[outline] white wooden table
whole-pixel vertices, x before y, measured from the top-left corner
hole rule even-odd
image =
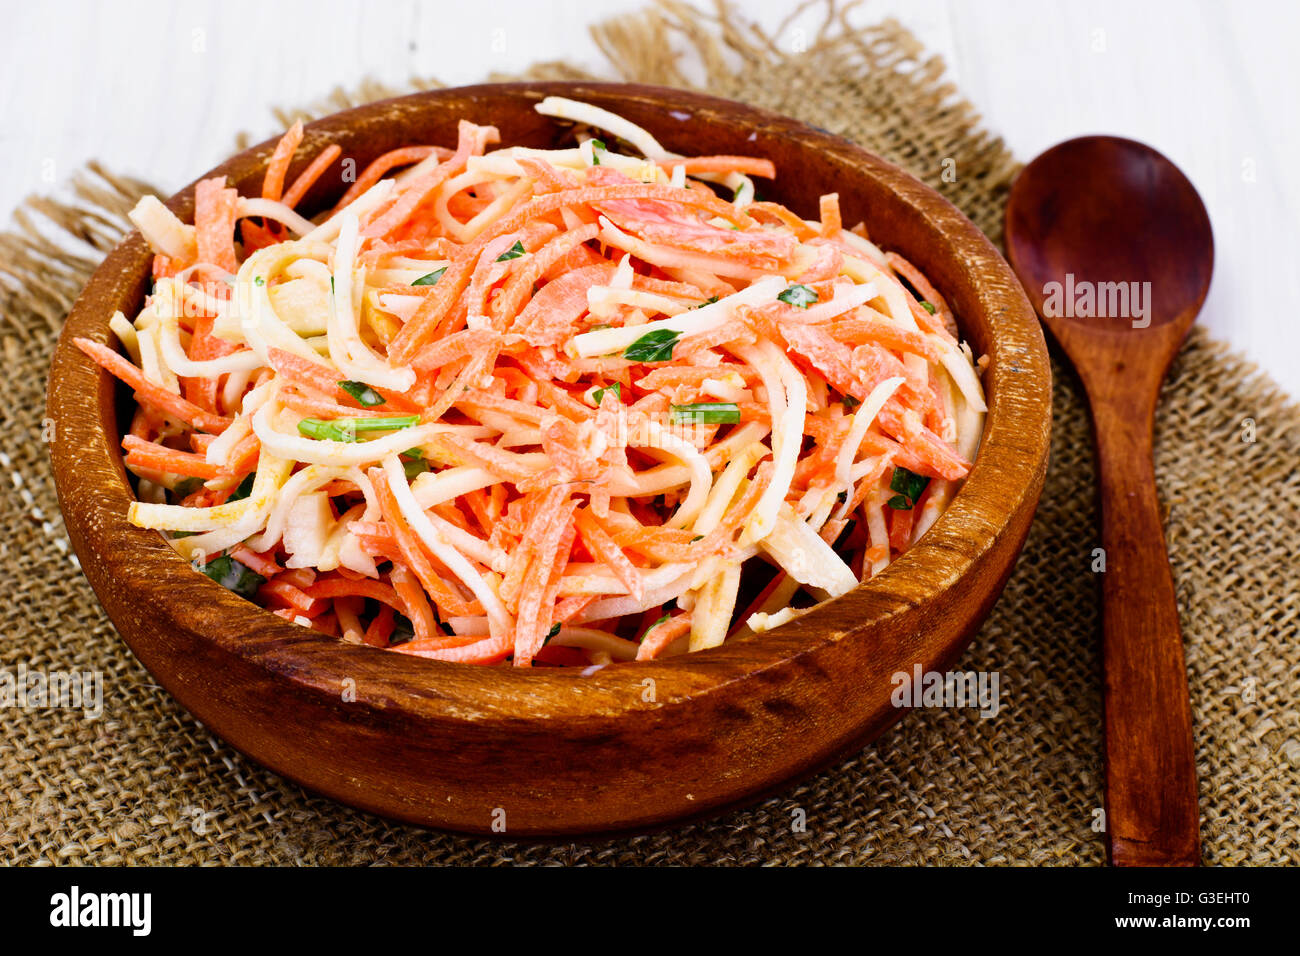
[[[643,1],[509,0],[352,2],[348,0],[191,0],[172,2],[0,2],[5,28],[0,45],[0,87],[6,94],[0,133],[0,215],[32,192],[50,192],[87,158],[98,157],[112,168],[149,179],[170,191],[222,159],[240,129],[262,137],[276,132],[267,106],[306,103],[369,75],[397,85],[413,75],[434,76],[447,83],[473,83],[493,70],[515,71],[536,60],[564,58],[597,69],[603,62],[585,27],[592,19],[638,10]],[[1087,133],[1110,132],[1146,141],[1169,155],[1192,178],[1207,203],[1216,235],[1218,269],[1201,322],[1266,368],[1292,395],[1300,395],[1300,279],[1297,274],[1300,185],[1290,167],[1299,153],[1300,5],[1288,0],[1088,0],[871,0],[852,14],[861,23],[895,15],[947,61],[956,84],[1026,161],[1057,141]],[[744,0],[745,15],[773,29],[793,6],[793,0]],[[816,11],[800,22],[815,26]]]

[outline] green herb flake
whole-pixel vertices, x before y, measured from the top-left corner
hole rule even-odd
[[[196,492],[204,483],[203,479],[192,477],[187,477],[176,482],[172,490],[174,496],[178,499],[186,497]]]
[[[417,415],[402,416],[340,419],[330,421],[310,418],[302,419],[298,424],[298,431],[305,436],[316,439],[352,443],[357,441],[357,433],[371,431],[385,431],[398,430],[416,425],[420,419]]]
[[[921,301],[920,304],[922,308],[923,308],[932,315],[936,313],[936,307],[931,303],[927,301]]]
[[[445,266],[428,273],[418,278],[411,283],[412,286],[432,286],[437,284],[449,267]]]
[[[261,276],[255,276],[253,281],[256,286],[261,287],[265,286],[265,279]]]
[[[557,622],[558,623],[553,624],[549,631],[545,640],[548,641],[558,635],[561,630],[561,624]]]
[[[734,424],[740,422],[740,413],[737,403],[697,403],[685,405],[671,405],[670,420],[675,423],[694,424]]]
[[[402,462],[404,472],[408,481],[412,481],[421,474],[431,471],[431,467],[425,456],[423,449],[416,446],[401,453],[402,457],[406,459]]]
[[[694,543],[704,539],[704,535],[696,535],[691,539],[690,543]]]
[[[625,349],[624,358],[634,362],[659,362],[671,360],[674,348],[681,333],[670,329],[657,329],[643,335]]]
[[[932,479],[912,472],[904,467],[897,466],[890,481],[890,489],[898,493],[887,501],[888,506],[896,510],[911,510]]]
[[[222,555],[205,563],[202,569],[203,573],[218,584],[247,599],[251,600],[266,579],[236,560],[226,555]]]
[[[226,500],[227,503],[244,499],[249,497],[254,483],[255,473],[249,473],[241,482]]]
[[[714,295],[692,307],[691,310],[702,308],[707,305],[715,303],[719,301],[718,295]]]
[[[338,381],[339,387],[362,405],[366,407],[372,407],[384,403],[385,399],[373,389],[362,382],[350,380]]]
[[[389,638],[389,647],[406,643],[414,639],[414,628],[408,617],[400,614],[394,614],[394,628]]]
[[[854,396],[846,394],[842,399],[842,405],[846,413],[851,413],[862,403]]]
[[[605,392],[610,391],[621,401],[621,382],[615,382],[610,385],[594,390],[592,397],[594,402],[597,406],[601,405]]]
[[[369,431],[383,431],[398,430],[417,425],[419,421],[419,415],[413,415],[385,417],[376,417],[351,419],[353,430],[360,432]]]
[[[642,641],[656,628],[670,619],[670,612],[665,612],[661,617],[651,624],[641,636]]]
[[[497,257],[496,262],[500,262],[512,260],[521,257],[527,253],[520,240],[517,240],[508,250]]]
[[[403,466],[404,473],[408,481],[412,481],[421,474],[430,471],[429,463],[423,459],[404,461]]]
[[[808,286],[800,284],[793,284],[777,295],[777,299],[797,308],[806,309],[811,305],[819,301],[817,292]]]
[[[592,151],[593,165],[601,165],[600,157],[597,151],[602,152],[606,152],[607,148],[604,142],[598,139],[593,139],[591,141]]]

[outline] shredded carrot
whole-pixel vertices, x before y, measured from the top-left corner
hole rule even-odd
[[[718,155],[665,160],[660,164],[668,170],[679,166],[683,167],[687,175],[696,175],[702,173],[720,173],[733,172],[770,179],[776,178],[776,167],[770,160],[743,156]]]
[[[200,180],[195,187],[195,224],[199,261],[213,265],[227,272],[234,273],[238,267],[233,238],[235,229],[238,194],[236,190],[226,187],[224,177]]]
[[[219,434],[232,423],[231,419],[204,410],[156,384],[147,380],[141,370],[107,347],[84,338],[73,339],[75,345],[102,367],[134,389],[138,401],[197,429]]]
[[[174,449],[152,442],[145,441],[132,435],[128,435],[123,440],[127,464],[134,465],[156,471],[206,479],[215,478],[220,472],[218,466],[209,464],[202,456]]]
[[[820,201],[820,216],[822,224],[821,233],[824,237],[832,237],[842,232],[842,224],[838,193],[831,193],[821,196]]]
[[[285,133],[277,143],[269,160],[263,183],[262,192],[263,199],[277,200],[281,198],[289,166],[296,151],[303,138],[303,126],[299,120]]]
[[[691,630],[691,613],[683,613],[672,616],[667,620],[652,626],[641,640],[637,653],[637,660],[646,660],[655,659],[676,640]]]
[[[434,147],[418,146],[416,147],[404,147],[387,152],[370,163],[361,173],[344,194],[337,205],[335,210],[344,208],[376,184],[387,174],[395,168],[419,162],[431,155],[437,154],[444,160],[450,157],[451,152]]]
[[[296,207],[329,167],[341,156],[343,150],[336,144],[330,144],[301,172],[284,194],[282,202],[290,208]]]

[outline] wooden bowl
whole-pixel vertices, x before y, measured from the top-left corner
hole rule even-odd
[[[985,237],[956,208],[911,176],[847,141],[779,116],[711,97],[647,86],[549,83],[488,85],[416,94],[346,111],[310,124],[290,178],[323,146],[336,141],[358,169],[384,151],[412,143],[454,143],[458,118],[499,126],[503,143],[545,147],[573,142],[571,131],[532,110],[543,95],[560,94],[605,106],[650,129],[669,150],[769,156],[781,175],[766,191],[805,216],[816,216],[818,195],[838,190],[846,223],[866,219],[876,243],[909,257],[948,298],[974,348],[991,359],[984,380],[990,406],[982,448],[964,487],[928,534],[878,578],[766,635],[663,661],[614,664],[585,677],[575,671],[474,667],[430,661],[349,645],[282,620],[194,572],[157,532],[132,527],[125,518],[132,494],[122,463],[118,414],[130,399],[71,343],[76,335],[114,344],[107,325],[115,309],[134,316],[142,304],[151,255],[138,232],[127,237],[97,270],[68,319],[49,374],[48,413],[56,425],[52,456],[60,503],[84,572],[127,645],[161,684],[212,731],[248,756],[314,791],[388,817],[460,831],[538,836],[644,829],[751,800],[870,741],[904,712],[891,703],[894,673],[949,669],[997,599],[1026,535],[1044,478],[1050,429],[1050,370],[1037,319],[1010,269]],[[224,174],[245,193],[257,191],[272,140],[240,154],[204,176]],[[344,188],[338,167],[321,178],[303,206],[321,209]],[[167,202],[182,217],[192,216],[192,185]]]

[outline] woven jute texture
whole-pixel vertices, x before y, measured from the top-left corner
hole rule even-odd
[[[0,707],[0,848],[7,863],[131,863],[542,863],[741,864],[876,863],[1102,863],[1098,575],[1091,570],[1098,541],[1088,419],[1074,377],[1057,367],[1052,461],[1036,522],[1014,575],[962,667],[1000,673],[1003,707],[989,720],[970,710],[916,710],[869,748],[783,795],[710,821],[634,838],[563,844],[522,844],[460,837],[393,824],[313,796],[231,751],[173,702],[128,652],[101,611],[69,552],[41,436],[44,379],[51,349],[64,315],[97,260],[121,236],[124,212],[146,187],[93,166],[74,182],[75,199],[31,202],[0,242],[0,308],[8,380],[0,414],[2,620],[0,670],[97,671],[103,674],[103,715],[91,720],[75,709]],[[1173,370],[1159,411],[1156,461],[1185,633],[1198,761],[1205,860],[1211,864],[1300,863],[1300,642],[1294,533],[1300,529],[1300,409],[1248,364],[1194,332]],[[943,65],[894,22],[855,31],[832,9],[822,30],[776,42],[727,13],[712,16],[665,3],[630,21],[595,29],[620,78],[692,86],[789,114],[851,138],[916,172],[995,237],[1015,161],[943,79]],[[307,116],[391,92],[371,85],[303,111]],[[561,64],[543,64],[530,77],[590,78]],[[68,253],[70,236],[89,244]]]

